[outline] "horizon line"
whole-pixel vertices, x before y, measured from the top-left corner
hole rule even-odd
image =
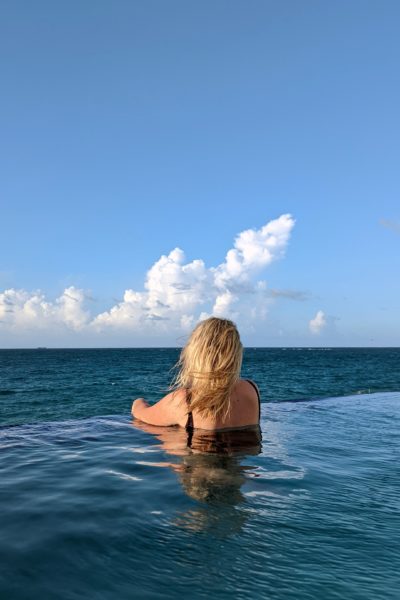
[[[178,350],[183,348],[185,346],[96,346],[68,347],[56,346],[52,347],[48,346],[38,346],[30,347],[8,347],[0,348],[0,351],[23,350],[161,350],[170,350],[174,349]],[[291,349],[400,349],[400,346],[328,346],[299,346],[295,345],[273,346],[250,346],[243,346],[243,349]]]

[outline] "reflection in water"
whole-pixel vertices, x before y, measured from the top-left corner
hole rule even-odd
[[[262,432],[258,426],[233,430],[210,431],[198,429],[189,432],[180,427],[156,427],[134,420],[134,425],[150,434],[154,434],[162,444],[162,448],[167,454],[179,457],[177,462],[147,463],[145,464],[160,467],[168,466],[176,472],[185,494],[200,503],[199,507],[179,515],[175,522],[177,526],[196,531],[212,530],[216,533],[227,535],[240,530],[246,518],[247,512],[237,510],[237,506],[245,501],[240,487],[246,482],[245,471],[252,468],[241,464],[241,459],[249,455],[258,455],[261,451]]]

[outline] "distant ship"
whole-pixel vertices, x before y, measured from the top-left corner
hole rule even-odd
[[[47,350],[47,347],[38,347],[35,349],[40,350]]]

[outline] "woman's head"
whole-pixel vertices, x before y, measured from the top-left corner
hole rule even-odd
[[[229,410],[229,399],[232,388],[240,376],[243,349],[238,331],[235,324],[229,320],[212,317],[200,322],[192,332],[187,343],[182,351],[177,365],[179,369],[175,384],[181,387],[190,388],[191,392],[191,409],[196,408],[206,416],[212,416],[216,417],[226,415]]]

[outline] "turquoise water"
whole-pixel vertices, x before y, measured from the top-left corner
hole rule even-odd
[[[215,436],[197,431],[188,449],[186,433],[178,428],[152,428],[129,419],[130,399],[139,395],[155,400],[166,385],[177,350],[0,351],[0,534],[0,599],[56,598],[65,599],[89,598],[108,599],[188,597],[192,598],[351,599],[398,599],[400,586],[400,439],[400,350],[246,350],[243,374],[258,381],[263,395],[261,439],[257,431]]]

